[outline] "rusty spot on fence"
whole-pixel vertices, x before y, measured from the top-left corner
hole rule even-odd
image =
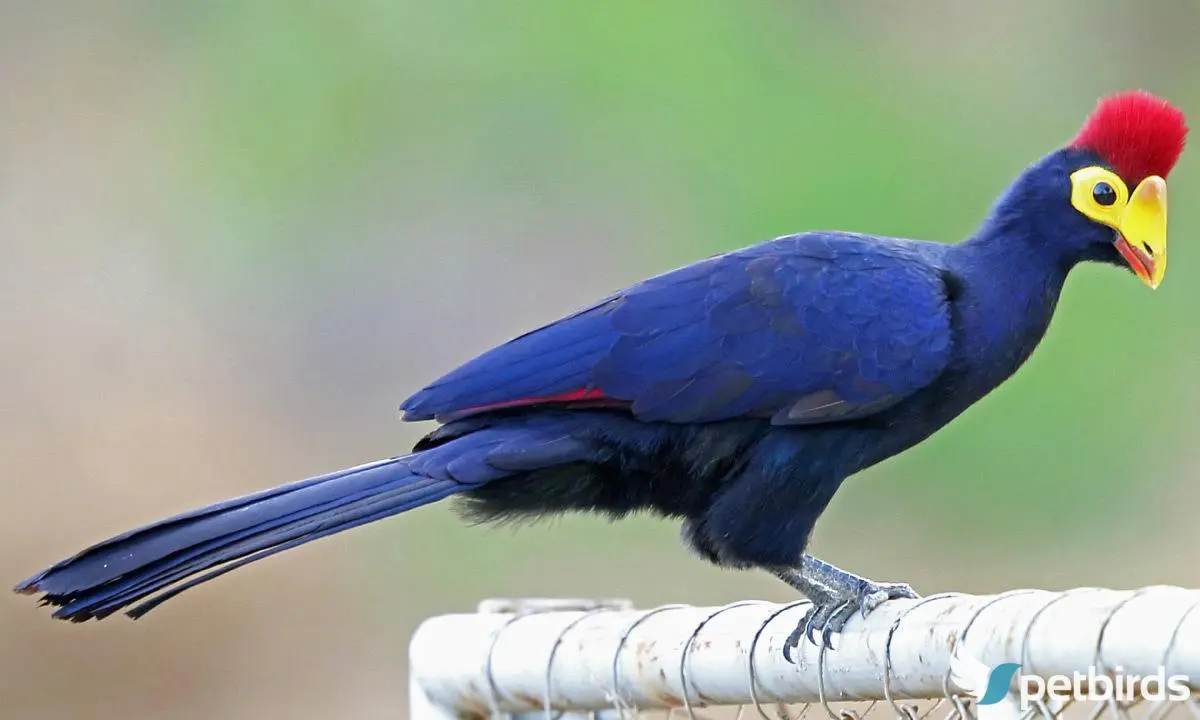
[[[460,690],[460,698],[458,715],[465,720],[485,720],[492,716],[492,708],[487,699],[491,694],[474,682],[468,682]]]
[[[464,694],[462,697],[462,707],[459,708],[457,715],[461,720],[488,720],[492,714],[491,708],[483,701],[473,694]]]
[[[546,699],[537,697],[528,694],[517,692],[515,692],[510,695],[515,701],[524,705],[531,709],[538,709],[544,707]]]

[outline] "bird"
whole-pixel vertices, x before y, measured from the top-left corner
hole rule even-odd
[[[919,597],[907,583],[875,581],[841,569],[808,553],[813,527],[845,480],[924,441],[1013,375],[1045,337],[1069,271],[1086,261],[1125,268],[1150,288],[1158,288],[1166,271],[1167,177],[1183,152],[1189,128],[1182,110],[1144,89],[1101,96],[1073,137],[1027,166],[985,212],[973,233],[956,243],[818,230],[775,237],[650,277],[481,353],[413,394],[400,405],[402,421],[437,423],[408,453],[295,482],[181,513],[93,545],[15,585],[16,593],[39,594],[56,618],[79,622],[123,611],[134,619],[191,587],[284,550],[454,496],[465,519],[478,522],[524,521],[567,512],[595,513],[615,519],[644,511],[680,523],[682,540],[697,556],[718,566],[769,572],[812,602],[783,648],[787,656],[805,640],[827,648],[850,620],[894,599]]]

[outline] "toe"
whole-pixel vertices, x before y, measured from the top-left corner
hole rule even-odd
[[[795,665],[796,660],[793,656],[793,652],[798,649],[806,633],[806,621],[802,619],[786,640],[783,649],[783,654],[786,661]]]
[[[820,647],[822,643],[816,638],[816,633],[821,632],[827,624],[831,606],[827,605],[820,605],[810,614],[805,634],[809,641],[815,646]]]
[[[847,601],[837,608],[831,615],[825,626],[823,633],[823,641],[826,648],[833,651],[832,635],[836,634],[840,634],[849,620],[855,613],[857,609],[857,603]]]
[[[793,656],[794,651],[797,650],[800,644],[809,633],[813,617],[817,609],[817,605],[811,605],[802,618],[800,619],[795,628],[786,640],[783,649],[784,658],[790,663],[795,664],[796,660]]]
[[[887,590],[878,590],[862,597],[860,615],[865,618],[868,614],[890,598]]]
[[[899,583],[872,583],[865,588],[861,603],[861,610],[864,617],[886,601],[894,599],[919,599],[919,595],[907,584]]]
[[[889,583],[881,585],[879,589],[885,591],[887,595],[887,599],[919,599],[920,595],[914,591],[910,585],[902,583]]]

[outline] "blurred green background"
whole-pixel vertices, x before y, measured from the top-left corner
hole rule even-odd
[[[397,402],[459,361],[629,282],[720,251],[801,229],[838,228],[951,241],[970,233],[993,199],[1026,164],[1068,139],[1101,93],[1144,86],[1200,116],[1197,2],[809,2],[484,0],[164,3],[0,2],[0,512],[5,528],[0,575],[9,584],[95,540],[198,504],[404,451],[428,427],[397,423]],[[1192,151],[1172,177],[1172,262],[1164,288],[1152,294],[1125,272],[1087,267],[1073,275],[1051,334],[1022,373],[926,444],[849,482],[819,526],[813,549],[828,560],[882,580],[907,580],[924,592],[1198,583],[1195,520],[1200,341],[1192,320],[1200,295],[1200,156]],[[119,618],[78,627],[51,621],[26,598],[9,595],[0,606],[0,716],[15,718],[404,717],[407,637],[423,616],[469,609],[486,596],[629,596],[639,605],[791,597],[767,575],[718,571],[687,555],[672,522],[573,518],[517,531],[465,527],[442,505],[282,554],[186,594],[135,624]]]

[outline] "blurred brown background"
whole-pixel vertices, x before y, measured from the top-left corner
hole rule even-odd
[[[413,390],[475,353],[645,275],[785,232],[829,227],[952,240],[969,233],[992,199],[1023,166],[1069,138],[1100,94],[1138,85],[1163,94],[1200,117],[1196,2],[799,3],[478,1],[313,3],[104,1],[92,3],[0,2],[0,514],[0,578],[10,584],[95,540],[200,504],[403,451],[427,428],[399,424],[395,406]],[[1200,582],[1196,548],[1197,301],[1200,297],[1200,156],[1193,149],[1172,179],[1172,262],[1164,288],[1151,294],[1125,273],[1088,267],[1073,276],[1050,337],[1020,375],[929,443],[850,482],[818,529],[815,552],[855,571],[932,591]],[[790,597],[769,576],[713,570],[678,547],[676,525],[642,518],[610,530],[601,519],[574,518],[517,532],[464,527],[439,505],[291,551],[188,593],[134,624],[121,618],[79,626],[53,622],[27,598],[10,595],[0,603],[0,716],[15,718],[404,717],[407,637],[423,616],[470,609],[483,596],[629,596],[638,604]]]

